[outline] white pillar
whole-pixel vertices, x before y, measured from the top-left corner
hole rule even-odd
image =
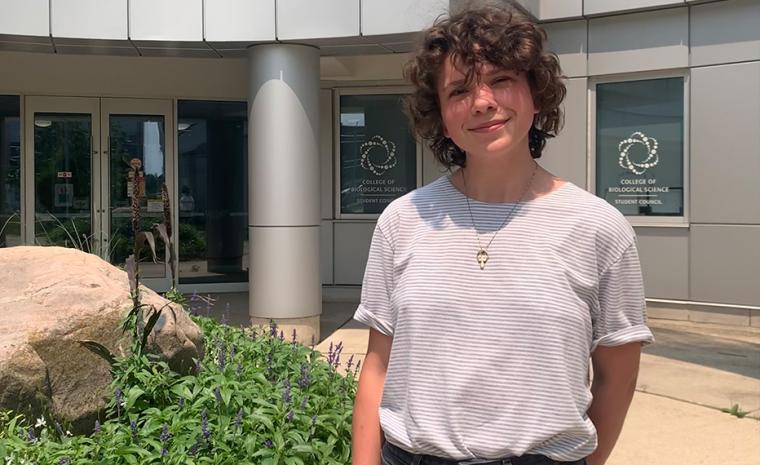
[[[306,344],[319,340],[319,323],[322,303],[320,269],[320,170],[318,145],[319,123],[318,107],[320,66],[318,49],[310,46],[291,44],[263,44],[250,47],[248,51],[249,77],[248,113],[249,117],[249,228],[251,264],[249,274],[249,313],[253,325],[264,324],[273,318],[284,332],[286,339],[291,340],[293,328],[297,330],[298,340]]]

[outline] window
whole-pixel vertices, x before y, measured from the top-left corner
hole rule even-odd
[[[631,217],[661,217],[660,220],[682,222],[685,215],[685,155],[685,107],[684,76],[597,83],[595,90],[596,121],[595,130],[595,192],[625,215]]]
[[[20,153],[20,98],[16,96],[0,96],[0,247],[7,247],[21,244],[20,193],[20,164],[21,160]]]
[[[390,202],[416,188],[419,182],[418,147],[410,132],[406,116],[402,112],[401,102],[402,94],[373,94],[367,91],[360,94],[343,90],[339,95],[339,198],[338,217],[362,217],[366,215],[379,215]]]
[[[178,200],[179,220],[178,242],[179,284],[226,282],[243,282],[248,280],[248,214],[247,191],[247,102],[178,101],[178,114],[179,196]]]

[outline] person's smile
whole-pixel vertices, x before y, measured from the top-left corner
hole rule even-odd
[[[469,128],[469,131],[477,133],[489,133],[494,132],[504,127],[504,125],[509,121],[508,117],[507,119],[498,119],[490,121],[477,125],[473,127]]]

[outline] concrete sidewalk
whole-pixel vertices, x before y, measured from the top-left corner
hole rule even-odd
[[[644,349],[636,391],[622,434],[607,465],[715,465],[760,465],[760,328],[728,326],[667,320],[650,319],[649,324],[658,342]],[[366,351],[369,329],[354,321],[349,321],[319,344],[316,348],[326,354],[331,343],[343,342],[342,362],[353,354],[355,361],[363,359]],[[719,410],[735,404],[750,414],[741,419]]]

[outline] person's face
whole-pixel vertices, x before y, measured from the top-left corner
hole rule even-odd
[[[527,135],[536,112],[526,73],[497,68],[489,64],[484,64],[480,66],[474,80],[467,88],[464,84],[465,75],[451,59],[446,59],[442,67],[442,72],[438,84],[438,93],[445,136],[451,138],[454,143],[469,155],[503,155],[512,152],[523,144],[527,148]]]

